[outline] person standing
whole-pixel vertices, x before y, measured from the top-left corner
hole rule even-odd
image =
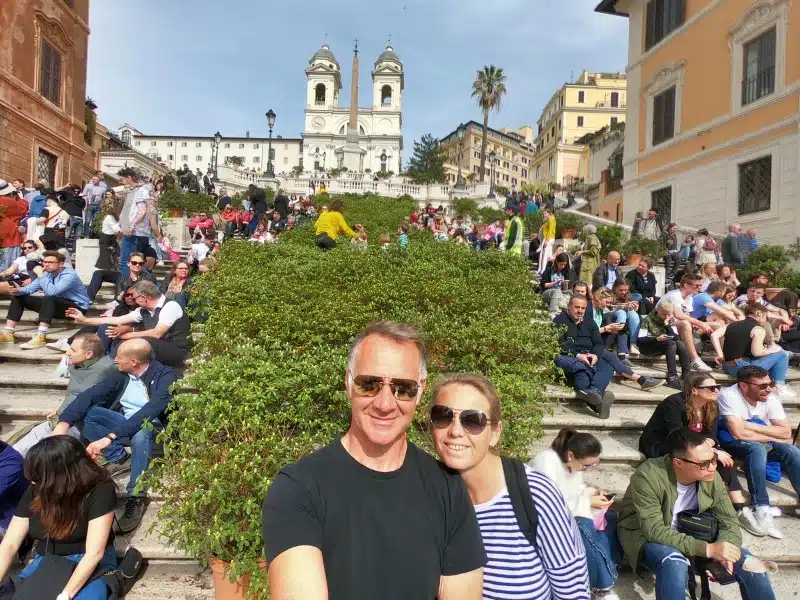
[[[408,325],[376,321],[359,332],[351,348],[344,385],[351,405],[351,426],[342,438],[282,469],[272,482],[263,502],[263,534],[272,600],[307,599],[373,600],[377,598],[428,600],[480,600],[485,558],[478,522],[462,478],[433,459],[407,440],[407,432],[428,380],[425,345],[418,331]]]
[[[596,234],[596,225],[588,224],[584,226],[583,231],[585,238],[583,249],[579,251],[574,255],[581,258],[581,265],[579,277],[581,281],[591,282],[595,271],[600,266],[602,245]]]
[[[640,223],[638,231],[640,236],[646,238],[646,239],[657,240],[661,239],[663,234],[661,226],[659,222],[657,213],[655,209],[651,208],[648,212],[647,218]]]
[[[81,193],[81,197],[85,200],[84,221],[84,238],[89,238],[91,233],[92,224],[98,213],[107,188],[105,185],[100,185],[100,178],[95,174],[86,185]]]
[[[121,181],[128,190],[122,209],[119,222],[122,234],[120,253],[120,270],[123,277],[127,277],[129,273],[128,264],[129,257],[132,252],[143,252],[150,247],[150,199],[154,189],[152,185],[142,179],[141,173],[130,167],[125,167],[118,172]]]
[[[203,179],[204,188],[207,195],[211,195],[215,188],[214,179],[214,175],[213,171],[209,169]]]
[[[506,239],[504,241],[506,252],[521,256],[525,229],[523,220],[518,213],[515,213],[513,207],[506,208],[506,214],[510,219],[507,231]]]
[[[289,212],[289,201],[283,189],[279,189],[279,190],[274,202],[274,210],[280,214],[280,219],[285,222],[288,216]]]
[[[16,188],[4,180],[0,179],[0,271],[6,271],[20,255],[20,248],[24,240],[24,234],[19,231],[21,219],[27,215],[29,210],[28,203],[19,197]]]
[[[723,263],[729,265],[734,268],[739,268],[743,266],[745,262],[744,256],[741,251],[740,241],[743,234],[740,225],[736,223],[731,223],[728,228],[729,232],[725,239],[722,241],[721,248],[722,259]]]
[[[543,221],[539,234],[541,242],[538,269],[538,273],[541,277],[550,259],[555,255],[553,254],[556,232],[556,220],[551,209],[546,209],[542,211]]]

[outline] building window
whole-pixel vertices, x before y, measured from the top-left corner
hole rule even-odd
[[[55,181],[57,162],[57,156],[39,148],[37,158],[37,180],[44,180],[48,183],[50,188],[55,188]]]
[[[610,96],[610,103],[611,107],[618,108],[619,106],[619,93],[617,92],[612,92]]]
[[[195,160],[197,162],[202,162],[203,158],[201,155],[196,155]]]
[[[583,127],[584,125],[584,117],[582,116],[578,116],[577,119],[577,126],[579,127]]]
[[[556,129],[554,125],[551,129],[551,137],[555,138],[555,133]]]
[[[230,148],[230,143],[225,143],[224,146],[224,148]]]
[[[384,85],[381,90],[381,103],[383,107],[391,106],[392,102],[392,88],[388,85]]]
[[[139,145],[140,147],[141,142],[138,140],[136,140],[134,145],[138,147]]]
[[[670,222],[672,213],[671,211],[672,197],[672,186],[655,190],[651,192],[651,206],[657,213],[659,222],[665,231],[666,229],[666,225]]]
[[[172,154],[168,154],[167,157],[168,160],[172,161],[174,158],[174,156]]]
[[[239,145],[239,149],[244,149],[244,143],[240,143]]]
[[[173,146],[173,142],[172,141],[168,141],[167,144],[168,147],[172,147]]]
[[[585,103],[585,92],[583,91],[579,91],[578,94],[578,103]]]
[[[320,106],[324,106],[326,101],[326,87],[323,83],[319,83],[315,88],[315,105]]]
[[[40,91],[42,96],[54,104],[60,106],[61,92],[61,83],[62,55],[48,41],[42,40],[42,47],[40,81]]]
[[[284,151],[288,151],[288,144],[284,144]]]
[[[185,142],[181,142],[181,147],[187,147],[187,142],[183,141]]]
[[[254,163],[258,163],[260,162],[260,158],[259,156],[255,156],[252,158],[252,162]]]
[[[273,148],[268,151],[269,159],[274,161],[275,159],[276,154],[276,150],[277,149]]]
[[[121,138],[123,143],[129,145],[130,145],[131,139],[131,132],[128,130],[124,130],[121,134]]]
[[[528,176],[528,170],[524,168],[523,168],[521,172],[521,174],[523,178],[527,178]]]
[[[188,155],[181,155],[181,160],[184,161],[188,161]]]
[[[259,149],[259,147],[260,147],[258,143],[254,143],[256,144],[253,144],[253,149]]]
[[[738,199],[738,212],[739,216],[770,210],[771,206],[772,166],[772,156],[767,156],[738,165],[739,188]]]
[[[155,147],[157,145],[156,141],[151,141],[151,147]]]
[[[73,7],[73,0],[65,0],[66,4],[71,7]]]
[[[618,118],[616,117],[611,117],[610,120],[610,124],[612,128],[618,124]]]
[[[652,145],[657,145],[673,137],[675,129],[675,102],[676,88],[674,86],[657,95],[653,99],[653,116]]]
[[[548,160],[548,171],[551,176],[554,174],[554,158],[551,156]]]
[[[742,87],[742,105],[748,104],[762,97],[773,93],[775,89],[775,71],[776,29],[772,28],[754,40],[744,45],[744,61]]]
[[[202,142],[196,142],[196,146],[197,148],[201,148],[202,146]]]
[[[285,156],[283,161],[284,165],[288,165],[289,161],[288,156]]]
[[[649,50],[672,32],[683,24],[685,13],[685,0],[650,0],[647,6],[646,20],[645,51]]]

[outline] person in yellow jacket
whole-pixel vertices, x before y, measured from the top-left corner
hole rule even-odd
[[[351,238],[357,238],[359,235],[349,228],[341,212],[343,205],[341,200],[334,200],[331,205],[331,209],[321,213],[316,222],[315,228],[316,238],[316,246],[324,250],[330,250],[336,247],[336,240],[339,235],[343,234]]]
[[[507,232],[505,243],[506,252],[522,256],[523,241],[525,234],[524,220],[516,213],[513,208],[508,207],[505,212],[510,219],[506,230]]]

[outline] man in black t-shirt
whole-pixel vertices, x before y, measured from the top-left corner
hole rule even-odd
[[[426,352],[421,337],[413,327],[387,322],[375,322],[359,333],[352,347],[344,384],[351,404],[351,425],[344,437],[282,470],[273,481],[263,504],[263,530],[272,599],[337,600],[479,600],[482,596],[482,572],[485,556],[475,514],[461,478],[409,442],[406,435],[426,384]]]

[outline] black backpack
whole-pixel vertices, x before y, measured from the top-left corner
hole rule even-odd
[[[536,540],[538,525],[538,518],[537,511],[532,499],[525,466],[521,461],[508,457],[501,457],[505,480],[516,519],[521,531],[533,548],[537,548]]]

